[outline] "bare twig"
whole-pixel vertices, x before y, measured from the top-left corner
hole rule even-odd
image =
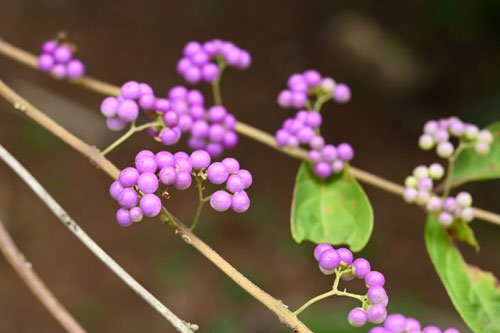
[[[33,269],[31,264],[19,250],[0,219],[0,250],[11,265],[23,281],[43,305],[67,332],[74,333],[85,333],[86,331],[73,317],[59,301],[55,297]]]
[[[194,234],[183,224],[173,216],[169,212],[167,216],[161,216],[164,222],[168,221],[174,224],[177,234],[187,243],[194,247],[229,277],[252,296],[273,312],[279,319],[283,323],[297,332],[311,332],[288,308],[282,301],[273,297],[254,284]],[[15,92],[2,81],[0,79],[0,95],[10,102],[18,110],[41,125],[60,139],[91,160],[91,162],[108,174],[112,179],[118,179],[119,170],[94,147],[90,146],[67,131]]]
[[[295,158],[303,160],[307,160],[307,153],[305,150],[296,148],[281,148],[276,144],[273,136],[257,128],[241,122],[237,122],[236,127],[237,132]],[[363,182],[393,194],[401,196],[404,190],[402,186],[394,182],[385,179],[365,171],[351,166],[350,170],[354,177]],[[0,39],[0,53],[26,65],[33,68],[37,69],[37,58],[33,55],[19,48]],[[77,81],[73,81],[88,89],[107,96],[112,95],[118,95],[120,92],[120,88],[105,82],[87,76]],[[475,207],[475,217],[484,221],[500,225],[500,215],[495,213],[483,210]]]
[[[0,158],[12,168],[19,176],[39,197],[47,206],[59,219],[84,245],[133,290],[138,294],[158,312],[171,323],[176,330],[183,333],[192,333],[190,325],[179,318],[166,307],[131,276],[85,233],[78,225],[68,214],[50,195],[32,175],[0,144]]]

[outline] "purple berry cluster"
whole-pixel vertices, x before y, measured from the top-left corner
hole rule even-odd
[[[421,325],[419,321],[413,318],[407,318],[401,314],[391,314],[385,319],[384,326],[373,327],[368,333],[460,333],[457,329],[453,328],[449,328],[443,331],[435,326],[427,326],[422,329]]]
[[[226,158],[220,162],[212,163],[207,170],[207,179],[213,184],[220,185],[225,183],[227,191],[225,190],[219,190],[213,193],[210,198],[210,204],[213,209],[220,212],[226,211],[230,208],[234,211],[240,213],[245,212],[250,207],[250,200],[245,190],[252,185],[252,174],[247,170],[241,169],[238,161],[233,158]]]
[[[245,190],[252,184],[252,177],[249,171],[240,168],[238,161],[233,158],[227,158],[220,162],[211,163],[210,154],[204,150],[197,150],[189,155],[184,152],[171,153],[166,151],[162,151],[155,154],[148,150],[143,150],[135,156],[135,167],[127,167],[120,172],[118,180],[112,183],[109,190],[110,194],[121,206],[116,215],[118,223],[123,226],[128,226],[135,222],[141,221],[143,216],[154,217],[160,213],[162,206],[160,197],[156,194],[162,193],[159,189],[160,185],[173,186],[178,190],[187,190],[192,184],[192,177],[199,177],[208,178],[211,183],[218,185],[226,183],[226,187],[228,191],[220,190],[212,194],[210,201],[211,206],[218,211],[224,211],[230,208],[239,213],[246,211],[250,205],[250,200]]]
[[[129,81],[121,86],[120,95],[117,97],[106,97],[102,102],[100,108],[103,115],[107,118],[106,123],[107,127],[111,130],[116,131],[122,130],[127,124],[136,120],[139,115],[139,105],[146,110],[148,110],[154,106],[155,100],[152,89],[147,83],[139,83],[135,81]],[[151,101],[148,103],[145,101]]]
[[[493,141],[493,135],[488,129],[479,130],[477,126],[463,121],[456,117],[450,117],[437,120],[428,121],[424,126],[423,133],[419,139],[419,147],[424,150],[429,150],[435,147],[438,155],[443,158],[450,158],[456,149],[450,141],[453,136],[468,147],[474,147],[475,151],[480,155],[487,155],[490,150],[490,146]]]
[[[294,118],[289,118],[284,121],[281,129],[276,132],[275,136],[278,146],[283,147],[297,147],[301,144],[309,146],[310,150],[308,154],[309,159],[314,165],[314,171],[316,175],[322,178],[327,178],[333,173],[339,173],[344,169],[345,163],[349,162],[354,156],[353,148],[347,143],[341,143],[336,147],[330,144],[325,145],[325,141],[322,136],[317,134],[322,122],[322,118],[320,113],[316,111],[310,111],[302,110],[297,112]]]
[[[359,327],[363,326],[368,322],[378,324],[383,323],[387,315],[386,307],[388,303],[388,297],[384,288],[385,278],[382,273],[376,271],[372,271],[370,264],[366,259],[358,258],[354,260],[352,252],[345,248],[334,249],[330,244],[323,243],[316,246],[314,253],[314,257],[319,263],[320,270],[326,275],[335,273],[340,274],[342,280],[348,281],[355,278],[364,279],[368,289],[366,295],[363,296],[363,306],[352,309],[348,315],[348,321],[352,326]]]
[[[287,82],[288,89],[282,90],[278,96],[278,104],[284,108],[289,108],[291,107],[299,109],[304,108],[308,102],[308,96],[321,97],[328,99],[332,99],[341,104],[346,103],[350,100],[351,94],[350,88],[346,84],[340,83],[337,84],[332,78],[323,78],[319,72],[311,69],[301,73],[296,73],[290,76]]]
[[[67,78],[72,79],[78,79],[84,75],[85,71],[85,65],[79,60],[74,58],[74,54],[73,50],[74,48],[61,37],[57,39],[47,41],[43,44],[41,49],[42,53],[38,56],[38,68],[44,72],[50,72],[55,77],[59,79]]]
[[[243,70],[249,67],[251,63],[251,57],[249,53],[230,42],[217,39],[207,41],[202,44],[195,41],[188,42],[183,49],[183,57],[178,61],[177,68],[178,73],[183,76],[186,81],[193,84],[203,81],[211,83],[217,78],[220,72],[220,64],[232,66]]]
[[[421,165],[415,168],[412,175],[405,178],[405,189],[403,193],[404,200],[410,203],[415,203],[424,207],[429,212],[435,214],[440,224],[446,227],[450,226],[455,220],[466,222],[472,221],[474,217],[474,209],[471,207],[472,203],[472,196],[467,192],[459,192],[456,197],[450,196],[444,199],[434,194],[433,190],[434,186],[434,181],[441,179],[444,175],[444,169],[439,163],[434,163],[428,167]]]

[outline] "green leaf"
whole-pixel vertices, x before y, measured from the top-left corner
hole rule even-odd
[[[493,274],[481,270],[466,263],[457,248],[455,247],[450,238],[432,215],[427,218],[425,237],[427,249],[434,266],[446,289],[455,307],[465,321],[474,332],[485,333],[496,333],[500,332],[500,286]]]
[[[494,138],[493,142],[490,147],[490,153],[486,156],[478,155],[473,148],[466,149],[459,155],[455,164],[452,176],[452,182],[453,186],[458,186],[467,182],[500,178],[500,122],[496,122],[487,127],[492,133]]]
[[[467,222],[459,220],[455,220],[448,230],[453,239],[457,239],[461,241],[465,242],[479,250],[479,245],[475,237],[474,233],[472,229]]]
[[[363,190],[349,171],[347,165],[344,171],[325,180],[319,179],[313,172],[309,163],[303,162],[300,167],[297,175],[292,205],[291,224],[292,235],[295,241],[299,243],[305,239],[315,243],[346,244],[355,252],[360,251],[366,244],[370,238],[373,227],[373,214],[371,206]]]

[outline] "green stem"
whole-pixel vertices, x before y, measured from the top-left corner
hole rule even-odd
[[[316,302],[331,296],[335,295],[335,290],[330,290],[330,291],[317,296],[313,298],[300,307],[300,308],[293,312],[293,314],[297,316],[298,315],[304,310],[308,307]]]
[[[195,176],[195,178],[197,182],[197,186],[199,197],[199,203],[192,223],[189,229],[192,231],[196,226],[198,222],[204,205],[210,198],[210,196],[206,198],[203,197],[203,188],[202,183],[203,185],[203,180],[201,177]]]
[[[155,122],[144,124],[140,126],[135,127],[135,123],[134,121],[131,125],[130,129],[123,135],[100,153],[104,156],[110,152],[134,134],[150,127],[157,125]]]
[[[331,99],[331,94],[321,94],[316,100],[312,109],[319,112],[324,103]]]
[[[447,172],[444,184],[444,188],[442,197],[445,198],[449,195],[451,189],[452,183],[452,175],[455,163],[457,158],[465,147],[464,143],[460,143],[455,151],[452,156],[448,158],[448,165]]]
[[[225,61],[223,60],[218,60],[219,72],[216,78],[212,83],[212,90],[214,101],[216,105],[223,105],[223,103],[220,88],[220,83],[222,76],[223,72],[227,65]]]

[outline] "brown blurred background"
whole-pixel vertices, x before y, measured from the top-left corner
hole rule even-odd
[[[454,115],[483,126],[500,119],[500,3],[494,0],[434,1],[273,1],[123,1],[3,0],[0,12],[1,38],[36,54],[42,43],[64,29],[80,49],[78,57],[85,62],[88,74],[118,85],[131,79],[150,83],[158,94],[165,94],[172,85],[184,83],[174,70],[183,46],[188,40],[227,39],[250,51],[254,62],[248,71],[229,70],[224,76],[222,90],[226,105],[238,119],[273,133],[291,112],[279,108],[274,100],[291,73],[311,68],[352,86],[353,101],[342,107],[329,102],[324,109],[326,141],[336,144],[344,140],[356,147],[354,165],[399,183],[418,164],[437,160],[434,154],[421,152],[415,144],[425,120]],[[287,332],[274,316],[163,225],[152,220],[124,229],[113,220],[117,206],[107,193],[110,180],[85,159],[1,101],[0,142],[24,164],[88,233],[137,279],[182,318],[200,325],[202,332]],[[216,213],[207,208],[196,233],[262,288],[295,309],[311,297],[328,290],[331,281],[319,272],[312,256],[312,243],[295,244],[289,234],[289,214],[294,178],[299,162],[242,136],[238,147],[229,152],[254,174],[254,184],[250,190],[252,207],[246,214]],[[75,239],[37,198],[6,166],[0,163],[0,213],[16,241],[53,292],[90,332],[170,332],[172,327],[120,281]],[[364,186],[376,213],[372,240],[361,254],[386,275],[391,312],[400,312],[443,327],[453,326],[469,332],[452,305],[427,256],[423,239],[424,213],[392,195],[369,186]],[[100,148],[108,145],[119,135],[107,130],[98,109],[103,96],[54,79],[0,56],[1,79],[76,135]],[[63,331],[25,287],[4,260],[0,258],[0,332],[59,332]],[[301,318],[316,332],[365,332],[345,325],[348,310],[357,305],[353,300],[327,299],[305,311]],[[500,274],[499,228],[480,221],[472,223],[481,247],[480,254],[463,245],[467,261]],[[143,132],[108,156],[120,167],[129,166],[138,149],[164,149]],[[499,212],[499,181],[468,185],[477,206]],[[193,190],[175,193],[169,204],[183,221],[191,219],[197,196]],[[174,149],[188,149],[183,143]]]

